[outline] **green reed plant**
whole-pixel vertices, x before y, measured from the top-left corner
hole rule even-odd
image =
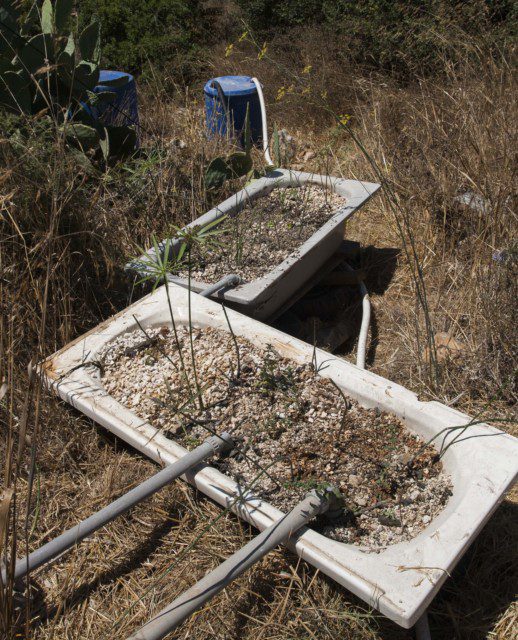
[[[236,353],[237,367],[235,377],[232,372],[232,376],[235,380],[239,380],[241,376],[241,361],[239,345],[235,334],[231,325],[230,320],[225,306],[223,303],[222,307],[229,330],[230,331],[233,343]]]
[[[164,283],[175,342],[179,354],[180,366],[190,397],[194,396],[180,342],[176,321],[174,315],[169,282],[172,274],[187,267],[188,313],[188,326],[191,364],[193,372],[194,384],[198,407],[200,411],[204,410],[203,392],[199,380],[194,348],[192,317],[192,282],[193,252],[200,253],[209,250],[218,246],[217,237],[225,231],[217,227],[225,220],[226,215],[203,226],[182,227],[173,227],[176,243],[170,238],[166,239],[161,245],[154,235],[152,239],[154,255],[148,254],[144,249],[140,249],[141,256],[133,262],[134,267],[141,275],[136,284],[150,283],[154,291],[159,284]]]
[[[169,278],[171,273],[181,268],[184,250],[180,253],[176,254],[172,245],[171,239],[167,238],[161,246],[155,236],[152,236],[152,242],[155,254],[153,256],[149,255],[144,249],[140,249],[141,256],[134,263],[139,273],[143,274],[136,284],[151,284],[153,290],[162,283],[164,284],[172,327],[176,346],[179,354],[180,366],[189,394],[192,398],[192,391],[186,367],[178,334],[177,326],[174,314],[169,284]]]
[[[192,319],[192,297],[191,292],[192,286],[192,254],[193,250],[202,251],[217,245],[217,236],[224,232],[216,227],[222,222],[221,218],[202,226],[185,227],[184,229],[176,228],[176,235],[181,244],[176,259],[178,265],[181,263],[185,255],[186,259],[188,276],[188,323],[190,350],[194,379],[200,412],[204,410],[204,406],[202,390],[199,382],[195,354],[194,349]]]

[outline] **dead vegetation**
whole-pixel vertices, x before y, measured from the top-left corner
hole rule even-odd
[[[368,246],[400,252],[365,252],[360,259],[375,306],[369,367],[429,398],[436,398],[486,418],[514,418],[516,359],[516,160],[515,79],[512,49],[489,56],[482,43],[464,39],[462,48],[472,47],[466,63],[445,64],[440,75],[400,84],[388,76],[370,75],[331,60],[326,46],[315,33],[282,61],[290,73],[301,75],[301,62],[312,67],[313,93],[333,85],[332,105],[338,114],[352,115],[349,125],[371,155],[396,197],[397,210],[384,192],[347,226],[347,237]],[[215,143],[205,141],[200,91],[176,92],[174,100],[156,84],[140,89],[144,142],[151,150],[148,156],[93,177],[79,168],[39,120],[24,125],[32,128],[29,145],[15,145],[7,136],[13,125],[2,122],[0,196],[1,371],[6,393],[0,403],[3,494],[0,509],[1,549],[10,557],[36,547],[151,474],[155,467],[81,416],[50,397],[39,398],[37,381],[28,384],[27,364],[60,347],[128,302],[132,293],[120,266],[155,234],[162,238],[171,227],[199,216],[217,196],[203,192],[202,167],[215,153]],[[221,509],[179,482],[34,577],[34,608],[30,611],[0,592],[0,628],[5,636],[53,640],[123,637],[253,535],[248,527],[227,513],[208,528]],[[176,637],[281,640],[338,638],[400,640],[412,637],[282,549],[267,558],[181,628]],[[516,575],[517,500],[515,491],[500,507],[430,607],[433,638],[512,639],[518,631],[518,612],[515,601]],[[253,72],[265,83],[272,119],[290,131],[300,145],[296,159],[305,169],[376,181],[371,163],[335,120],[293,89],[284,68],[273,66],[244,46],[231,58],[215,52],[214,67]],[[425,281],[431,325],[462,347],[437,359],[436,377],[431,376],[423,309],[416,303],[415,256]],[[465,206],[454,199],[469,191],[482,198],[483,208]],[[286,38],[270,44],[270,56],[286,52]],[[347,358],[354,351],[354,340],[342,347]],[[284,86],[286,99],[275,100]],[[413,243],[416,255],[404,253]]]

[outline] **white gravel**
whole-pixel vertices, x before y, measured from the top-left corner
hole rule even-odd
[[[151,342],[140,330],[120,337],[103,353],[103,382],[108,392],[166,434],[180,441],[188,448],[196,446],[209,434],[202,422],[215,431],[226,430],[241,438],[246,458],[228,458],[219,464],[220,468],[243,484],[254,482],[254,492],[283,510],[288,510],[311,488],[328,482],[340,489],[346,500],[347,513],[338,523],[316,522],[315,527],[330,537],[371,550],[378,550],[396,542],[410,539],[424,529],[442,509],[451,494],[451,483],[432,447],[427,447],[393,415],[363,408],[355,402],[342,396],[330,381],[315,374],[310,365],[299,366],[279,356],[273,349],[262,350],[239,338],[241,373],[237,379],[237,356],[230,333],[213,329],[193,329],[197,371],[205,408],[201,411],[196,403],[193,370],[190,362],[188,330],[182,326],[178,331],[191,391],[182,372],[173,332],[167,328],[150,331]],[[260,476],[258,464],[269,472]]]
[[[207,283],[213,283],[230,273],[238,274],[245,281],[251,281],[261,277],[293,253],[335,213],[347,203],[344,198],[317,185],[308,185],[292,188],[279,188],[251,203],[235,216],[226,218],[217,227],[218,235],[212,237],[212,242],[205,246],[193,249],[192,257],[191,278]],[[188,270],[185,264],[178,273],[187,278]]]

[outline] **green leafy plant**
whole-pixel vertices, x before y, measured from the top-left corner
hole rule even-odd
[[[99,21],[94,20],[77,35],[77,24],[72,12],[73,0],[45,0],[41,6],[35,2],[26,14],[21,13],[18,2],[14,0],[0,0],[0,108],[24,116],[43,114],[53,120],[68,143],[80,148],[84,152],[91,151],[100,153],[105,159],[130,153],[135,149],[136,132],[133,127],[104,125],[95,118],[95,110],[100,104],[113,101],[115,94],[111,91],[93,92],[99,81],[101,50],[101,33]],[[102,84],[110,87],[121,86],[128,80],[124,79],[104,82]]]
[[[291,396],[296,396],[296,385],[294,376],[294,372],[291,366],[279,366],[279,356],[272,346],[268,345],[265,350],[262,363],[254,386],[265,395],[269,395],[273,393],[278,392]]]

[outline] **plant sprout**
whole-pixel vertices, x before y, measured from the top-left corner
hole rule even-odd
[[[203,393],[199,382],[195,357],[192,324],[191,276],[192,272],[192,249],[218,245],[215,238],[224,231],[214,228],[224,220],[225,216],[202,226],[196,226],[184,228],[173,227],[176,237],[181,242],[178,248],[174,246],[173,242],[169,237],[161,245],[153,235],[152,240],[154,256],[141,249],[141,257],[134,264],[136,268],[143,275],[136,284],[151,283],[153,291],[159,284],[164,283],[169,311],[175,342],[179,355],[180,367],[184,377],[190,398],[194,397],[181,346],[174,314],[169,285],[171,273],[180,271],[186,261],[188,273],[188,322],[190,353],[197,399],[200,411],[204,410]]]

